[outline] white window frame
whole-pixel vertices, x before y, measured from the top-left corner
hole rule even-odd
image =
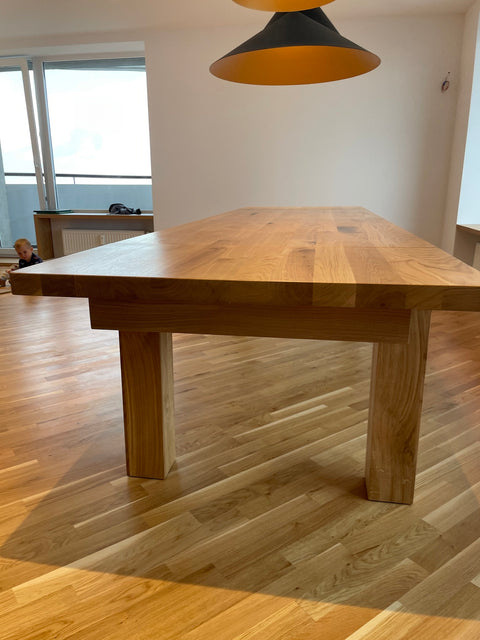
[[[33,55],[0,57],[0,68],[11,67],[17,67],[21,70],[22,76],[34,166],[40,209],[57,209],[57,202],[56,183],[52,143],[51,138],[46,85],[45,78],[45,63],[59,61],[65,62],[85,60],[91,60],[137,58],[145,58],[145,51],[137,49],[113,51],[92,51],[88,52],[48,55]],[[38,118],[38,132],[29,69],[29,63],[32,67],[35,87],[36,105],[36,111]],[[0,256],[14,256],[15,252],[9,248],[0,249]]]
[[[26,107],[33,161],[40,208],[46,208],[45,188],[39,142],[36,122],[34,105],[28,65],[28,58],[21,56],[8,57],[0,58],[0,68],[12,67],[21,69],[25,103]]]
[[[53,209],[57,208],[58,201],[57,196],[53,149],[50,127],[46,84],[45,77],[45,63],[52,62],[72,62],[84,60],[101,60],[135,58],[145,58],[145,52],[139,50],[129,51],[125,50],[113,52],[88,52],[73,54],[62,54],[35,56],[29,58],[32,62],[36,90],[37,108],[39,120],[39,131],[42,149],[45,172],[46,197],[48,204],[48,208]]]

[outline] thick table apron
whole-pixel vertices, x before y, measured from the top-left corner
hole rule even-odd
[[[173,394],[172,333],[187,333],[359,341],[374,343],[367,445],[366,482],[369,499],[410,504],[413,499],[430,316],[430,311],[406,310],[309,307],[289,307],[253,305],[218,305],[165,304],[131,301],[120,302],[90,299],[91,328],[119,330],[121,360],[127,466],[128,475],[155,478],[165,478],[175,459],[175,444]]]

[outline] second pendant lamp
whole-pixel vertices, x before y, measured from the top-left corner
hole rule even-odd
[[[233,82],[262,85],[289,85],[327,82],[356,76],[372,70],[380,64],[380,58],[341,35],[318,5],[328,3],[334,0],[315,1],[316,8],[305,8],[309,4],[308,0],[233,0],[239,4],[253,8],[262,9],[285,7],[285,11],[277,11],[263,30],[212,64],[210,70],[213,75]],[[299,6],[303,6],[304,10],[295,10]]]

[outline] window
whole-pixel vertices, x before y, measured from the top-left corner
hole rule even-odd
[[[17,237],[25,236],[35,242],[33,211],[40,209],[69,209],[85,211],[106,211],[112,202],[120,202],[147,212],[152,208],[150,153],[145,62],[142,58],[77,59],[73,60],[43,59],[0,59],[0,95],[9,97],[0,104],[0,250],[11,246]],[[31,90],[25,85],[29,67],[35,83],[37,102],[33,100]],[[38,126],[40,130],[41,150],[38,141]]]
[[[115,60],[90,60],[59,62],[46,62],[44,66],[51,136],[59,207],[77,209],[107,209],[112,202],[124,202],[129,206],[146,210],[152,209],[150,153],[145,65],[143,59],[119,59]]]
[[[0,102],[0,249],[2,253],[12,247],[16,238],[24,236],[34,237],[33,210],[45,206],[44,188],[36,123],[34,114],[35,110],[27,61],[23,58],[0,59],[0,94],[3,98]]]

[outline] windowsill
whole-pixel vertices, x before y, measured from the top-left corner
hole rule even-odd
[[[457,229],[465,231],[473,234],[480,235],[480,224],[457,224],[456,227]]]

